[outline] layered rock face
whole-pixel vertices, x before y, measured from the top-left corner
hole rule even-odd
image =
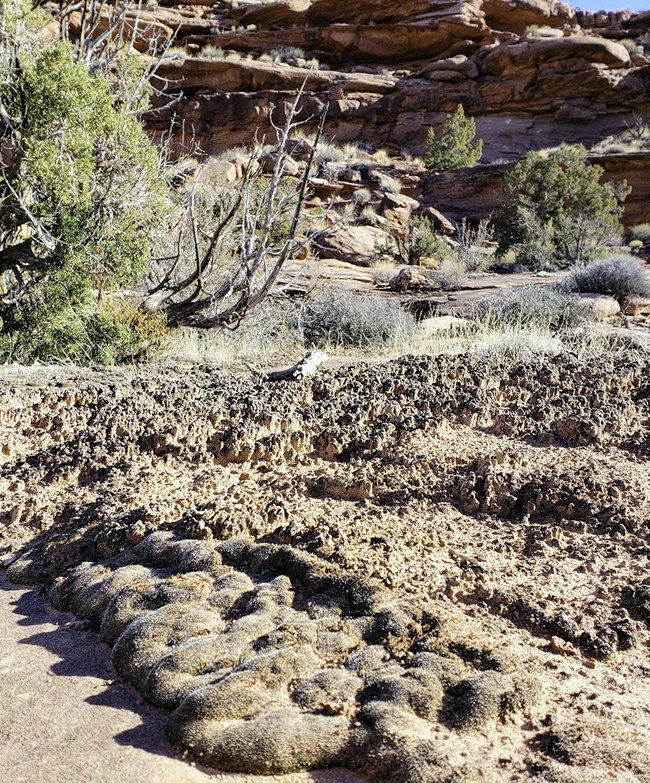
[[[162,135],[172,127],[172,148],[177,154],[200,148],[210,155],[251,141],[256,131],[261,135],[269,131],[271,118],[281,123],[286,105],[303,84],[305,115],[316,119],[329,104],[326,134],[340,142],[352,140],[421,154],[429,126],[437,127],[460,102],[477,121],[478,134],[484,139],[484,162],[515,159],[528,150],[576,141],[588,146],[629,126],[636,116],[650,117],[650,64],[641,46],[621,45],[621,39],[642,40],[650,27],[649,15],[577,15],[565,4],[542,0],[451,2],[447,0],[375,1],[342,3],[331,0],[281,0],[270,2],[177,6],[158,11],[159,22],[174,31],[175,41],[185,46],[185,54],[167,60],[160,69],[161,107],[147,120],[153,132]],[[260,61],[260,57],[283,47],[300,47],[307,58],[287,57],[289,63]],[[167,97],[182,91],[182,98],[169,104]],[[315,57],[320,67],[307,67]]]

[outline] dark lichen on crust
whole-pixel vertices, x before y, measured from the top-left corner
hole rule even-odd
[[[507,713],[528,708],[531,689],[513,677],[491,671],[479,672],[447,647],[444,655],[420,650],[435,623],[419,609],[316,558],[285,545],[256,544],[240,540],[212,541],[182,540],[170,531],[159,531],[116,556],[99,563],[84,562],[56,581],[51,593],[52,604],[86,619],[112,648],[112,659],[117,672],[154,704],[172,711],[167,727],[169,740],[192,757],[220,769],[261,774],[276,774],[334,766],[362,771],[374,779],[415,782],[470,778],[440,776],[448,764],[427,738],[435,723],[465,730],[504,720]]]
[[[30,542],[8,571],[10,581],[50,585],[52,603],[85,619],[111,648],[115,668],[152,703],[171,712],[168,737],[191,757],[223,769],[270,773],[343,765],[377,781],[466,783],[524,778],[519,760],[502,774],[495,747],[513,739],[523,747],[537,718],[559,702],[557,692],[539,694],[539,683],[562,690],[561,660],[571,660],[574,671],[583,665],[614,666],[641,654],[647,635],[650,591],[642,563],[648,504],[639,465],[646,456],[650,392],[647,356],[608,357],[588,368],[567,354],[552,362],[539,356],[507,367],[482,357],[408,357],[382,365],[345,367],[295,385],[274,387],[197,368],[188,376],[127,378],[106,395],[100,378],[42,394],[57,414],[34,429],[34,411],[43,401],[31,390],[14,410],[0,406],[0,424],[8,419],[24,449],[6,457],[0,476],[12,502],[0,519],[26,519],[34,497],[44,496]],[[553,587],[526,582],[550,553],[564,569],[586,560],[596,547],[611,557],[639,552],[639,572],[606,580],[607,592],[592,611],[584,590],[599,576],[585,576],[578,597],[567,593],[557,576]],[[596,472],[592,461],[610,447],[625,458],[610,482],[605,459]],[[534,760],[546,770],[562,762],[538,750]],[[477,749],[475,762],[458,754],[464,745]],[[169,504],[157,491],[170,475]],[[602,708],[583,696],[578,709]],[[61,504],[49,515],[47,504],[52,496]],[[38,491],[60,482],[58,494]],[[515,640],[511,660],[503,645]]]

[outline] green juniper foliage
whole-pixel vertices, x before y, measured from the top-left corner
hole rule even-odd
[[[427,218],[414,216],[410,218],[406,228],[406,232],[403,238],[395,237],[396,248],[387,252],[399,263],[411,265],[418,265],[428,260],[442,261],[450,256],[450,249],[443,238],[435,233],[431,223]]]
[[[147,138],[138,120],[127,111],[127,102],[114,93],[106,75],[77,60],[72,45],[63,42],[53,43],[36,31],[33,13],[11,0],[0,0],[0,63],[4,67],[0,81],[0,141],[7,152],[0,165],[0,358],[20,360],[73,358],[87,350],[90,320],[95,319],[99,300],[114,287],[130,283],[145,271],[150,255],[150,232],[164,207],[164,191],[157,152]],[[127,71],[134,80],[135,73],[122,58],[116,73]]]
[[[438,134],[431,127],[428,132],[425,151],[425,163],[428,174],[433,174],[463,167],[471,167],[478,163],[482,155],[483,144],[482,140],[473,141],[476,135],[476,127],[474,119],[466,117],[463,106],[459,104],[455,111],[447,117]]]
[[[563,145],[551,153],[531,152],[507,173],[502,185],[508,201],[495,220],[495,235],[500,256],[512,248],[519,263],[531,268],[564,267],[577,263],[586,263],[602,254],[607,245],[618,241],[623,231],[619,222],[623,211],[622,202],[630,191],[625,182],[600,184],[603,167],[588,164],[586,149],[580,145]]]

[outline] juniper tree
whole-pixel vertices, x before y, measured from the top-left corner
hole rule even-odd
[[[124,103],[116,101],[106,76],[75,56],[74,46],[42,32],[42,19],[16,0],[0,0],[0,326],[4,348],[20,339],[22,358],[46,357],[57,334],[71,345],[84,329],[83,312],[101,292],[133,280],[146,269],[150,250],[150,233],[164,200],[157,152],[147,138],[137,118],[128,113]]]
[[[501,185],[508,201],[495,220],[495,236],[498,242],[498,253],[502,255],[512,248],[521,264],[538,268],[549,266],[568,266],[575,263],[585,263],[598,256],[607,245],[616,242],[622,234],[620,220],[623,210],[623,201],[630,191],[626,182],[600,184],[604,169],[600,166],[588,163],[586,149],[581,145],[563,145],[552,152],[531,152],[507,173]]]
[[[466,117],[463,106],[459,104],[454,112],[448,116],[437,134],[432,127],[428,130],[425,152],[425,164],[429,175],[449,170],[477,165],[482,155],[483,143],[480,139],[475,142],[476,126],[473,118]]]

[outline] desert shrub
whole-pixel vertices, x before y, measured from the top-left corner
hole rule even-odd
[[[263,55],[260,60],[268,62],[287,64],[296,67],[312,67],[317,69],[320,66],[318,60],[314,58],[307,60],[304,52],[301,48],[292,46],[285,46],[277,48],[271,50],[267,55]]]
[[[630,231],[633,237],[637,240],[641,242],[645,245],[650,244],[650,223],[644,223],[640,224],[637,224],[631,227]]]
[[[476,127],[474,119],[466,117],[463,106],[459,104],[455,111],[447,117],[440,129],[438,135],[431,127],[427,135],[425,151],[425,165],[428,173],[432,174],[458,168],[474,166],[478,163],[482,155],[483,140],[474,141],[476,134]]]
[[[147,360],[168,332],[163,314],[145,314],[133,305],[114,301],[97,303],[90,297],[82,301],[67,302],[55,301],[50,308],[39,307],[37,317],[25,328],[11,330],[0,343],[0,362],[20,362],[29,361],[36,357],[45,362],[70,362],[84,364],[122,364]],[[65,289],[49,289],[48,293],[65,297]]]
[[[379,186],[382,191],[386,193],[399,194],[401,190],[402,185],[400,180],[396,178],[391,177],[387,175],[383,175],[379,180]]]
[[[618,255],[595,262],[583,268],[574,270],[564,283],[568,291],[609,295],[622,302],[634,297],[650,297],[650,270],[638,260],[628,255]]]
[[[360,206],[364,206],[369,204],[373,198],[373,194],[369,189],[365,188],[361,188],[355,192],[353,196],[354,203]]]
[[[387,166],[391,164],[391,159],[388,151],[383,148],[379,148],[372,153],[372,158],[377,164]]]
[[[374,284],[381,287],[388,286],[393,278],[399,273],[400,267],[394,264],[382,263],[380,262],[372,266],[372,275]]]
[[[85,344],[89,324],[97,314],[97,302],[112,289],[132,282],[145,271],[151,252],[150,232],[166,215],[166,183],[161,173],[157,151],[147,138],[134,113],[145,107],[150,92],[137,88],[144,75],[141,64],[122,53],[112,61],[110,70],[86,61],[70,43],[56,42],[39,33],[32,14],[24,4],[0,2],[0,104],[4,120],[0,122],[0,273],[3,277],[0,298],[0,329],[6,354],[19,361],[76,356],[78,347]]]
[[[385,253],[401,264],[414,265],[430,264],[432,260],[441,261],[450,257],[451,253],[449,246],[441,236],[437,235],[433,229],[430,221],[424,217],[412,217],[407,224],[405,233],[403,237],[395,237],[395,243],[386,246]]]
[[[204,46],[201,52],[202,55],[211,59],[218,60],[225,60],[226,56],[225,52],[221,47],[217,47],[212,45]]]
[[[445,257],[438,265],[436,269],[427,269],[424,274],[428,280],[432,283],[435,288],[445,291],[457,290],[462,283],[465,275],[465,267],[457,258],[451,257]]]
[[[169,330],[156,351],[156,357],[173,361],[214,362],[226,367],[235,368],[251,365],[260,369],[284,362],[290,356],[301,357],[305,349],[303,338],[299,328],[299,304],[282,295],[273,295],[247,313],[238,329],[217,331],[186,328]]]
[[[573,326],[584,321],[584,315],[581,309],[579,297],[569,291],[559,290],[553,286],[531,286],[510,293],[504,297],[485,300],[478,305],[473,314],[475,318],[485,325],[514,328],[530,327],[556,330]]]
[[[318,149],[316,155],[316,162],[320,164],[331,162],[341,162],[347,159],[341,147],[332,141],[321,144]]]
[[[87,325],[87,343],[82,354],[78,357],[92,363],[107,364],[124,364],[148,359],[168,333],[164,315],[160,313],[145,313],[133,304],[114,300],[103,304],[93,314]]]
[[[625,47],[630,54],[636,53],[643,54],[643,46],[638,44],[634,39],[628,38],[626,39],[622,39],[618,41],[619,44]]]
[[[385,299],[374,295],[358,294],[346,289],[332,289],[311,295],[305,302],[301,317],[301,329],[307,344],[318,346],[331,344],[360,347],[380,347],[409,337],[413,333],[415,325],[413,317],[395,299]]]
[[[457,257],[467,272],[476,272],[485,270],[491,263],[494,253],[494,244],[492,240],[491,227],[488,220],[483,219],[474,227],[470,226],[464,218],[458,229],[456,252]]]
[[[342,145],[341,150],[345,160],[357,160],[367,158],[370,154],[367,148],[363,145],[352,142],[347,142]]]
[[[357,222],[362,225],[375,226],[379,224],[380,220],[375,208],[372,204],[365,204],[362,208]]]
[[[501,255],[510,250],[514,250],[518,262],[532,268],[556,267],[561,268],[577,263],[586,263],[602,254],[607,246],[620,241],[622,229],[619,221],[623,210],[622,203],[629,192],[626,182],[600,184],[603,167],[587,164],[585,147],[564,145],[549,153],[531,152],[507,173],[502,184],[507,202],[494,221],[495,237],[498,242],[497,252]]]

